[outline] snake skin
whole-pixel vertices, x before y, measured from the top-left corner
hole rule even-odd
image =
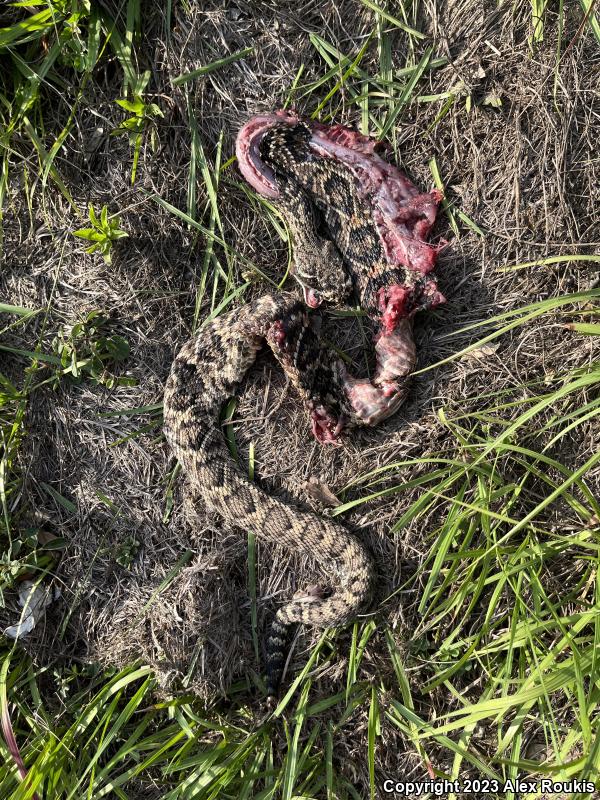
[[[305,303],[316,308],[323,300],[340,306],[352,290],[380,328],[375,341],[378,364],[373,380],[351,377],[342,361],[321,342],[305,305],[293,294],[265,295],[206,324],[197,336],[184,345],[173,364],[164,395],[164,431],[170,447],[208,507],[229,524],[251,530],[264,539],[312,556],[324,580],[296,596],[277,611],[267,642],[267,694],[273,697],[280,682],[291,626],[296,623],[322,627],[342,625],[352,620],[369,601],[374,575],[373,561],[364,545],[343,526],[279,502],[246,477],[231,458],[217,422],[221,406],[234,392],[265,342],[290,378],[311,416],[313,433],[321,443],[336,442],[342,428],[349,424],[374,424],[394,412],[406,395],[407,379],[416,364],[411,321],[415,311],[444,302],[429,274],[436,251],[423,243],[435,216],[439,196],[421,194],[397,171],[381,181],[387,191],[399,177],[407,194],[404,211],[407,220],[427,218],[420,231],[410,230],[401,246],[385,229],[386,221],[378,217],[348,151],[355,147],[363,164],[394,169],[373,154],[371,141],[339,126],[328,127],[303,122],[293,115],[279,113],[252,119],[238,135],[238,159],[243,175],[278,207],[292,232],[294,247],[294,276],[303,288]],[[342,150],[328,156],[314,147],[316,142],[337,147],[342,143]],[[426,266],[419,269],[418,258],[426,258]],[[396,220],[393,234],[404,230]]]
[[[307,312],[296,297],[266,295],[236,311],[214,320],[182,348],[174,363],[166,386],[164,402],[164,427],[168,443],[194,485],[199,488],[208,507],[229,522],[254,531],[266,540],[283,545],[297,552],[309,552],[316,558],[327,581],[337,580],[340,588],[328,598],[315,589],[281,607],[277,612],[267,644],[267,668],[268,694],[274,696],[282,671],[289,626],[298,622],[321,627],[350,621],[367,597],[373,573],[371,560],[364,546],[341,525],[295,509],[271,497],[241,473],[233,461],[216,422],[223,400],[231,396],[265,340],[291,377],[306,403],[312,402],[302,359],[298,361],[294,351],[297,345],[309,336]],[[303,358],[311,359],[312,348],[304,342]],[[319,371],[312,360],[313,383],[319,380]],[[283,326],[288,336],[283,340]]]

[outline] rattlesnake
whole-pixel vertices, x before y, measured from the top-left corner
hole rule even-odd
[[[422,195],[403,175],[376,152],[377,143],[347,128],[303,121],[293,113],[279,112],[252,118],[238,133],[237,152],[241,172],[251,185],[278,208],[288,224],[294,243],[294,275],[304,290],[304,303],[314,308],[324,301],[340,306],[353,288],[365,311],[380,323],[375,342],[377,366],[373,380],[352,378],[341,359],[322,344],[306,307],[293,293],[268,294],[209,322],[181,349],[172,366],[164,397],[164,428],[167,441],[208,508],[222,516],[227,524],[255,531],[256,535],[312,556],[325,579],[323,585],[311,587],[277,610],[267,642],[267,693],[273,696],[279,684],[291,625],[299,622],[320,627],[341,625],[351,620],[367,604],[374,577],[373,561],[364,545],[342,525],[284,504],[250,481],[231,459],[218,424],[220,406],[232,395],[265,341],[289,377],[311,415],[313,433],[321,443],[336,443],[343,427],[351,423],[373,425],[393,413],[405,397],[408,376],[416,363],[411,321],[415,312],[444,302],[431,275],[437,249],[425,243],[441,197],[437,191]]]

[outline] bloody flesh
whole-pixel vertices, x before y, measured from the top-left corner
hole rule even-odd
[[[373,380],[355,378],[346,373],[344,389],[355,414],[364,424],[373,425],[391,415],[403,400],[406,379],[414,367],[416,357],[412,334],[412,318],[418,310],[434,307],[445,301],[432,274],[439,248],[426,242],[443,195],[437,189],[424,194],[397,168],[379,154],[385,148],[381,143],[341,125],[327,126],[314,121],[303,121],[293,112],[279,111],[257,116],[244,125],[237,136],[236,149],[240,171],[256,191],[276,202],[279,192],[274,170],[260,158],[260,141],[271,127],[283,124],[293,126],[302,122],[310,128],[310,148],[315,157],[335,160],[349,168],[355,179],[356,190],[368,208],[389,265],[401,265],[409,279],[404,284],[392,283],[381,288],[376,295],[376,318],[380,327],[375,339],[377,366]],[[321,411],[313,410],[313,433],[322,443],[335,442],[341,426]],[[320,302],[311,288],[305,291],[306,302],[315,308]]]

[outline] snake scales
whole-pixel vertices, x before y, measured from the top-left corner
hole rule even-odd
[[[184,345],[173,364],[164,395],[164,430],[170,447],[209,509],[221,515],[227,524],[243,526],[263,538],[312,555],[325,581],[296,596],[277,610],[267,642],[267,694],[274,695],[280,680],[291,626],[297,622],[320,627],[341,625],[351,620],[368,601],[374,576],[373,562],[364,545],[342,525],[289,506],[268,495],[241,472],[231,458],[217,422],[222,403],[232,395],[265,342],[292,381],[311,416],[313,434],[322,443],[336,443],[343,427],[350,424],[374,425],[394,412],[405,397],[408,377],[416,362],[411,319],[417,311],[445,301],[431,275],[437,251],[425,241],[434,220],[441,195],[436,191],[424,195],[375,151],[380,145],[350,129],[301,120],[294,113],[278,112],[252,118],[238,133],[237,154],[241,172],[254,189],[274,203],[285,218],[294,240],[294,276],[303,289],[305,304],[292,293],[267,294],[206,324],[197,336]],[[340,306],[352,291],[379,328],[375,341],[377,364],[373,379],[351,377],[340,358],[322,344],[306,305],[314,308],[324,301]]]

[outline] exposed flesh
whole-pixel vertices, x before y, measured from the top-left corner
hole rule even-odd
[[[312,121],[307,123],[311,131],[310,147],[316,157],[333,159],[346,165],[354,175],[358,193],[370,207],[372,220],[382,243],[386,258],[390,265],[401,265],[421,276],[426,275],[433,269],[439,247],[432,246],[425,241],[433,224],[442,194],[436,190],[422,194],[398,168],[384,160],[377,151],[382,149],[381,143],[340,125],[328,126]],[[412,334],[412,317],[414,313],[407,301],[408,290],[404,285],[392,284],[381,289],[378,296],[380,329],[375,338],[377,361],[376,370],[372,380],[345,375],[344,390],[356,416],[366,425],[374,425],[394,413],[405,397],[407,378],[417,362]],[[240,170],[247,181],[262,196],[275,200],[280,195],[273,169],[261,159],[259,149],[262,138],[271,127],[282,124],[297,125],[301,119],[293,112],[279,111],[254,117],[241,129],[237,139],[236,150]],[[320,407],[311,411],[313,435],[322,443],[336,443],[344,420],[334,420]],[[433,280],[427,280],[423,290],[429,299],[429,308],[446,301]],[[321,302],[310,287],[304,287],[306,303],[315,308]]]

